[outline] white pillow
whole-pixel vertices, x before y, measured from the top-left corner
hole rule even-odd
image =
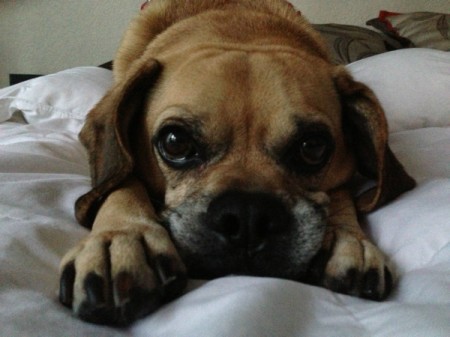
[[[367,84],[374,90],[385,109],[391,132],[428,127],[450,126],[450,52],[427,49],[411,48],[381,54],[352,63],[347,67],[356,79]],[[29,123],[52,118],[71,118],[84,119],[86,114],[104,94],[112,83],[112,73],[108,70],[95,67],[79,67],[34,79],[0,90],[0,122],[9,119],[15,111],[20,110]]]
[[[347,68],[353,75],[355,79],[364,83],[371,87],[378,97],[386,113],[389,125],[389,130],[392,132],[415,129],[426,127],[435,127],[450,126],[450,52],[441,51],[429,49],[411,48],[384,53],[349,64]]]
[[[112,72],[108,70],[96,67],[79,67],[66,70],[53,74],[40,77],[9,87],[0,90],[0,122],[7,120],[17,111],[21,112],[28,123],[57,118],[67,118],[84,119],[87,113],[100,99],[105,93],[112,83]]]

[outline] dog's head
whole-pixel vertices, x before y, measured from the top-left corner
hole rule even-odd
[[[251,1],[212,1],[214,8],[165,8],[156,0],[156,8],[143,13],[129,34],[139,35],[135,30],[146,20],[155,25],[157,37],[147,38],[146,47],[128,53],[126,48],[119,52],[115,85],[90,114],[80,137],[89,151],[94,189],[77,201],[77,215],[80,222],[88,226],[103,198],[131,174],[139,177],[145,184],[164,225],[170,233],[191,274],[198,277],[212,277],[233,273],[299,278],[320,247],[326,225],[329,196],[337,188],[349,183],[357,173],[376,181],[375,188],[359,196],[356,203],[361,211],[369,211],[391,199],[412,186],[412,181],[389,150],[385,116],[371,89],[353,80],[345,70],[330,63],[319,37],[297,13],[283,2],[262,1],[267,7],[254,9]],[[172,18],[175,12],[189,18]],[[163,24],[160,14],[165,12]]]

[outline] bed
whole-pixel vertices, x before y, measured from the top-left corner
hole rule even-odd
[[[450,54],[445,51],[423,48],[411,48],[388,51],[399,47],[384,43],[375,45],[387,49],[371,53],[351,53],[349,40],[329,41],[335,48],[336,63],[345,63],[356,79],[366,83],[374,89],[386,112],[390,128],[390,146],[407,170],[418,181],[418,186],[386,206],[368,215],[366,231],[395,265],[398,277],[394,291],[385,302],[374,302],[334,293],[329,290],[287,280],[257,277],[230,276],[208,281],[191,279],[185,293],[153,314],[126,328],[119,329],[88,324],[77,319],[57,301],[59,262],[64,253],[88,232],[75,222],[73,205],[76,199],[89,190],[90,184],[87,156],[77,137],[86,114],[111,85],[111,71],[97,67],[80,67],[41,77],[0,90],[0,336],[139,336],[163,337],[176,336],[291,337],[295,336],[378,337],[450,337]],[[336,34],[336,27],[322,25],[319,29],[332,35],[331,40]]]

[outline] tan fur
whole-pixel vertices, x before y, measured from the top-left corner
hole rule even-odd
[[[168,233],[160,224],[165,213],[181,221],[207,211],[207,203],[225,191],[240,191],[274,196],[295,214],[309,214],[314,222],[322,216],[315,209],[329,210],[321,251],[314,243],[303,253],[314,254],[306,280],[339,291],[376,299],[385,297],[389,290],[387,274],[390,268],[383,254],[369,241],[359,226],[357,210],[370,211],[415,185],[387,146],[387,127],[383,111],[372,91],[364,85],[354,81],[344,68],[331,65],[322,40],[302,16],[283,0],[213,0],[207,1],[153,0],[131,24],[124,37],[114,62],[115,85],[89,115],[80,137],[90,154],[93,189],[77,201],[77,218],[84,225],[92,228],[92,233],[63,259],[61,300],[84,319],[100,322],[127,322],[153,310],[140,302],[137,314],[123,303],[135,303],[132,291],[142,289],[156,308],[162,299],[179,294],[185,284],[186,268]],[[334,152],[325,167],[313,175],[293,174],[280,163],[279,154],[296,135],[298,123],[315,123],[327,128],[334,142]],[[181,122],[197,129],[213,154],[207,162],[192,170],[181,171],[167,165],[157,153],[155,137],[164,125]],[[376,182],[376,188],[360,196],[355,203],[349,190],[351,181],[357,171]],[[99,282],[93,274],[104,280],[104,301],[90,299],[89,290]],[[76,271],[71,292],[70,272],[73,264]],[[124,312],[118,316],[108,312],[118,308]],[[194,230],[199,224],[186,222]],[[202,209],[192,216],[191,208]],[[190,231],[183,225],[178,231]],[[179,249],[183,250],[183,242],[178,242]],[[177,240],[172,228],[172,239]]]

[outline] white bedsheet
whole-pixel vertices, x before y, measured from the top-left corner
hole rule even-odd
[[[207,282],[191,280],[186,294],[126,329],[117,329],[84,323],[73,317],[70,311],[57,302],[58,264],[65,252],[87,233],[74,219],[73,205],[76,198],[88,190],[90,182],[86,155],[76,136],[83,122],[75,119],[47,119],[30,124],[7,122],[0,123],[0,336],[10,337],[41,336],[84,336],[201,337],[213,336],[254,337],[274,336],[337,337],[450,337],[450,126],[430,127],[401,131],[391,134],[391,147],[408,171],[419,181],[419,186],[386,206],[368,216],[367,231],[396,266],[399,278],[393,294],[384,302],[378,303],[333,293],[325,289],[279,279],[248,277],[226,277]]]

